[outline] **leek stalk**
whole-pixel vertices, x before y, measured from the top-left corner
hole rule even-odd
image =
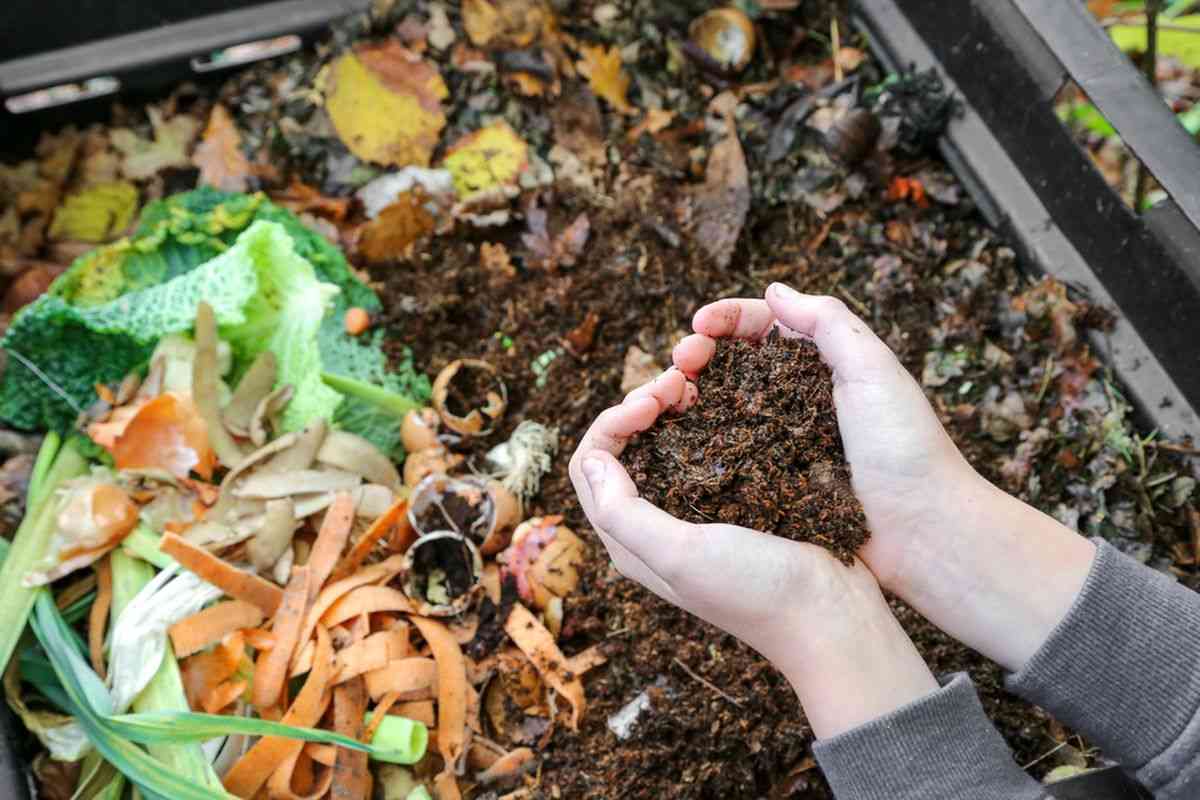
[[[5,620],[0,632],[0,670],[6,669],[37,597],[36,588],[23,586],[22,579],[42,557],[57,523],[57,505],[54,491],[66,481],[84,474],[87,470],[87,461],[69,444],[60,447],[60,437],[52,433],[45,437],[32,474],[28,492],[26,514],[12,541],[0,570],[0,619]]]

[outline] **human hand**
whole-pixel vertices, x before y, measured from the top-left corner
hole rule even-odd
[[[873,576],[860,561],[847,568],[822,548],[727,524],[695,524],[678,520],[644,500],[617,458],[633,435],[650,427],[667,410],[684,410],[696,400],[696,387],[678,370],[669,370],[651,383],[631,393],[622,404],[604,411],[585,435],[570,462],[569,472],[582,506],[620,572],[666,600],[731,633],[771,660],[792,683],[818,736],[827,737],[861,724],[936,689],[936,682],[890,612]]]
[[[970,467],[944,430],[917,383],[870,328],[835,298],[801,294],[781,284],[772,284],[764,299],[722,300],[699,309],[692,322],[696,333],[677,344],[673,358],[676,367],[693,381],[709,362],[721,337],[757,339],[777,328],[783,336],[805,336],[813,341],[833,373],[834,401],[853,488],[862,504],[872,535],[858,553],[881,583],[951,635],[1016,671],[1028,660],[1065,615],[1087,576],[1095,550],[1091,543],[1035,509],[993,487]]]
[[[926,553],[916,548],[925,533],[947,523],[948,497],[979,481],[942,427],[919,386],[880,339],[840,301],[831,297],[802,295],[779,283],[769,287],[765,299],[726,299],[702,307],[692,320],[696,333],[682,340],[674,349],[674,365],[693,381],[713,357],[718,337],[760,339],[776,328],[782,336],[811,338],[832,371],[837,417],[854,489],[864,509],[873,536],[859,552],[885,587],[898,587],[914,556],[924,560]]]

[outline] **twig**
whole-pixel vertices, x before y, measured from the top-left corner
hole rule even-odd
[[[721,689],[692,670],[683,662],[678,657],[671,659],[691,677],[724,699],[738,707],[742,707],[742,702],[725,692]]]
[[[1200,456],[1200,448],[1193,447],[1169,442],[1156,440],[1147,443],[1146,446],[1155,449],[1164,450],[1188,456]]]
[[[1040,405],[1048,389],[1053,376],[1054,359],[1053,354],[1047,356],[1044,368],[1043,379],[1036,397],[1036,402]]]
[[[833,65],[835,82],[839,82],[843,80],[843,70],[839,60],[840,46],[840,31],[836,12],[831,19],[831,44]]]
[[[1157,78],[1157,49],[1158,17],[1161,7],[1161,0],[1146,0],[1146,26],[1147,44],[1143,67],[1147,78],[1152,88],[1156,88]],[[1150,176],[1143,161],[1139,160],[1134,207],[1135,213],[1141,213],[1148,187]]]
[[[1065,741],[1060,743],[1052,749],[1038,757],[1021,767],[1022,771],[1028,770],[1029,769],[1060,750],[1069,743]]]

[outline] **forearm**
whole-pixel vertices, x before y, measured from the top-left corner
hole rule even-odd
[[[972,472],[969,477],[946,485],[940,506],[945,509],[944,523],[927,525],[907,542],[899,563],[890,570],[887,588],[907,602],[938,627],[1014,672],[1024,666],[1066,615],[1084,583],[1095,556],[1095,545],[1045,514],[992,486]]]

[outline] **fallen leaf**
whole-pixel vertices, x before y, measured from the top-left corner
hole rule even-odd
[[[530,256],[528,260],[531,265],[543,269],[551,270],[561,266],[571,266],[582,252],[590,233],[590,222],[586,214],[581,214],[566,228],[555,237],[551,237],[547,229],[547,211],[536,206],[528,209],[526,213],[528,232],[522,235],[522,241],[529,248]]]
[[[480,248],[480,264],[489,274],[489,281],[495,283],[502,283],[516,276],[517,272],[511,262],[511,258],[503,243],[495,243],[483,242]]]
[[[644,133],[653,135],[667,128],[674,120],[675,112],[662,109],[649,109],[643,119],[628,132],[627,137],[628,141],[635,141]]]
[[[601,46],[584,46],[579,49],[585,59],[578,65],[588,78],[590,87],[596,95],[604,99],[616,110],[622,113],[631,114],[637,109],[628,102],[627,95],[631,80],[623,69],[620,49],[615,46],[606,49]]]
[[[487,0],[463,0],[462,9],[464,27],[472,43],[478,47],[492,46],[507,49],[519,49],[526,48],[543,39],[553,35],[557,28],[555,16],[544,0],[500,0],[494,3]]]
[[[379,263],[402,258],[416,241],[434,230],[435,221],[425,206],[421,191],[411,191],[402,194],[390,205],[383,209],[376,218],[364,226],[359,243],[359,251],[369,263]]]
[[[222,104],[217,103],[213,108],[201,140],[195,150],[192,160],[194,165],[200,169],[199,182],[225,191],[244,192],[247,188],[247,179],[250,173],[250,165],[241,149],[241,138],[232,118]]]
[[[483,47],[489,44],[496,35],[500,25],[500,13],[488,0],[462,0],[462,15],[464,27],[472,43],[478,47]]]
[[[270,195],[273,201],[298,214],[312,212],[339,222],[344,220],[349,210],[350,200],[346,198],[327,197],[315,188],[303,183],[298,177],[293,176],[291,182],[285,191]]]
[[[580,324],[566,334],[564,341],[566,348],[578,358],[591,349],[594,341],[596,329],[600,319],[599,315],[594,311],[589,311]]]
[[[326,107],[337,134],[355,156],[365,161],[400,166],[411,164],[427,166],[446,121],[441,102],[449,94],[437,67],[393,41],[363,46],[342,56],[332,65],[325,96]]]
[[[96,185],[68,197],[56,211],[49,232],[50,239],[61,240],[65,239],[97,243],[108,241],[118,236],[128,228],[138,208],[138,190],[132,183],[122,181]]]
[[[635,345],[629,347],[625,355],[622,380],[620,388],[623,393],[627,393],[651,381],[662,371],[654,358]]]
[[[121,167],[123,176],[135,180],[148,178],[169,167],[191,167],[188,150],[198,131],[200,122],[187,114],[178,114],[168,120],[164,120],[160,111],[153,107],[148,107],[147,112],[153,131],[153,140],[146,140],[127,128],[116,128],[109,133],[112,146],[124,155]]]
[[[749,175],[744,155],[735,127],[731,125],[729,134],[712,148],[706,167],[704,184],[693,191],[693,207],[692,214],[693,236],[696,242],[714,261],[721,269],[729,265],[750,207]]]
[[[462,198],[497,187],[515,184],[520,174],[528,165],[528,146],[505,121],[499,120],[487,126],[463,137],[449,148],[442,166],[451,173],[458,196]]]

